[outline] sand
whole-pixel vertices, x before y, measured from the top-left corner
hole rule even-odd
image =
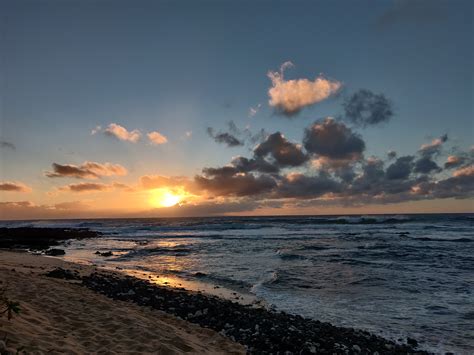
[[[0,339],[7,337],[7,347],[16,349],[23,348],[25,353],[32,354],[48,353],[53,354],[177,354],[188,353],[211,354],[245,354],[245,349],[239,344],[235,343],[215,332],[184,321],[157,310],[139,306],[131,303],[113,300],[79,285],[76,281],[68,281],[50,278],[42,275],[56,267],[60,267],[77,270],[81,273],[89,273],[95,269],[89,266],[67,263],[59,259],[22,253],[0,251],[0,281],[8,287],[8,297],[20,303],[21,313],[10,321],[4,317],[0,317]]]

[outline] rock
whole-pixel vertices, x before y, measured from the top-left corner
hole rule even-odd
[[[53,256],[65,255],[65,251],[62,249],[57,249],[51,248],[53,249],[46,250],[45,253],[46,255]]]
[[[6,346],[5,342],[2,340],[0,340],[0,352],[4,351],[7,347]]]
[[[355,352],[359,353],[361,352],[361,348],[357,345],[353,345],[352,348]]]
[[[60,268],[57,268],[53,270],[46,273],[45,275],[49,277],[61,279],[70,280],[81,280],[81,277],[77,271],[73,272],[73,271]]]
[[[196,272],[194,275],[194,276],[199,278],[207,276],[207,274],[200,272]]]
[[[417,347],[418,345],[418,344],[417,340],[409,337],[407,339],[407,344],[413,347]]]
[[[99,255],[104,257],[108,257],[113,256],[113,255],[112,251],[103,252],[97,251],[93,254]]]

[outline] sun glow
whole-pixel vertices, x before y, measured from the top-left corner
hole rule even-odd
[[[161,188],[159,189],[155,189],[152,193],[151,204],[156,207],[171,207],[176,205],[180,203],[183,199],[184,195],[176,191],[173,191],[167,188]]]

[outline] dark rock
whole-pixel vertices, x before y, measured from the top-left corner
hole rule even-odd
[[[53,256],[65,255],[65,251],[62,249],[57,249],[51,248],[53,249],[46,250],[45,253],[46,255]]]
[[[52,246],[56,246],[65,241],[71,239],[97,238],[102,234],[83,228],[74,229],[60,228],[40,228],[30,227],[8,228],[2,227],[0,230],[0,248],[16,248],[23,249],[42,250],[50,248]]]
[[[95,254],[98,255],[105,257],[109,257],[114,255],[113,254],[112,251],[102,252],[96,251]]]
[[[57,268],[45,274],[46,276],[54,278],[69,280],[81,280],[81,277],[77,271],[74,271],[68,270],[61,268]]]
[[[408,344],[413,347],[417,347],[418,345],[418,344],[417,340],[409,337],[407,339],[407,344]]]

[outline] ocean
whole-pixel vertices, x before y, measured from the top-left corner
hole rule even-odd
[[[104,233],[102,238],[74,241],[67,243],[65,259],[124,271],[162,280],[183,280],[183,285],[194,282],[254,296],[264,301],[270,307],[342,326],[364,329],[395,340],[410,337],[417,339],[421,348],[438,353],[447,352],[474,354],[474,214],[437,214],[430,215],[322,216],[172,218],[154,219],[50,220],[39,221],[0,222],[1,226],[16,226],[86,228]],[[113,251],[110,257],[99,256],[95,252]]]

